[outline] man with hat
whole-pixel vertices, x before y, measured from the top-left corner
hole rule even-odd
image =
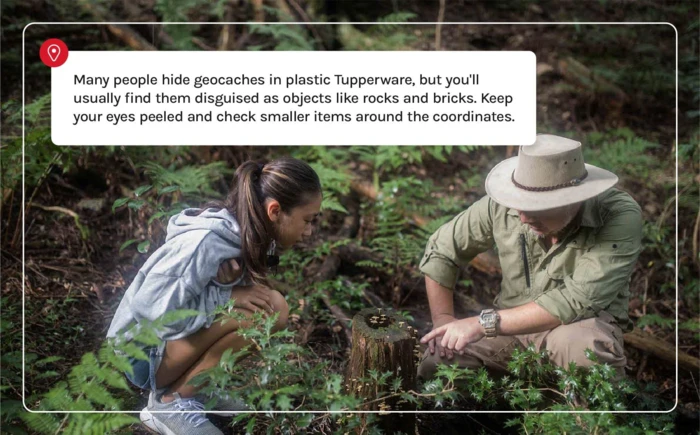
[[[533,145],[520,147],[518,156],[505,160],[492,169],[486,180],[487,195],[440,228],[429,240],[420,267],[424,275],[434,329],[420,341],[429,344],[418,370],[419,377],[430,379],[439,363],[452,364],[473,368],[484,366],[494,371],[506,371],[512,350],[534,344],[538,351],[546,348],[553,363],[566,368],[573,361],[580,367],[593,364],[584,354],[588,347],[601,363],[607,363],[623,375],[626,360],[623,350],[623,332],[633,328],[628,316],[630,277],[641,249],[642,219],[640,207],[628,194],[613,188],[619,179],[612,172],[584,163],[580,142],[553,135],[541,134]],[[494,302],[496,309],[483,310],[479,316],[455,319],[452,292],[456,283],[458,271],[478,254],[496,246],[502,270],[501,289]]]

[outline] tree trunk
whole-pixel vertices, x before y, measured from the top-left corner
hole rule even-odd
[[[361,310],[353,319],[353,335],[351,356],[346,375],[346,385],[348,392],[364,399],[365,404],[360,410],[392,411],[403,410],[416,410],[413,406],[393,393],[393,383],[399,376],[402,384],[398,392],[407,392],[416,389],[416,360],[420,354],[416,340],[417,331],[397,316],[375,308]],[[411,435],[415,434],[415,414],[392,413],[379,415],[380,428],[387,434],[401,432]],[[387,371],[392,373],[383,386],[369,379],[373,369],[380,375]],[[363,421],[367,414],[358,414]],[[391,396],[384,400],[378,398]]]

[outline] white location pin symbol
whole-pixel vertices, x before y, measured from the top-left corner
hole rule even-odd
[[[60,48],[57,44],[53,44],[48,47],[48,54],[52,61],[56,62],[60,53]]]

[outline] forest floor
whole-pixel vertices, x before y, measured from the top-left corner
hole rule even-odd
[[[45,357],[57,355],[64,359],[50,366],[62,378],[84,353],[99,349],[119,300],[147,256],[132,248],[119,250],[123,243],[134,236],[158,238],[143,212],[126,209],[112,211],[113,202],[149,181],[128,153],[117,150],[112,154],[85,154],[68,173],[52,168],[38,186],[26,191],[33,204],[26,210],[26,239],[21,239],[20,190],[3,202],[2,292],[4,317],[15,320],[9,334],[21,328],[19,307],[24,293],[27,351]],[[618,167],[623,169],[619,187],[628,192],[641,204],[645,218],[657,232],[645,235],[649,240],[631,281],[630,315],[634,320],[647,319],[641,330],[674,345],[676,309],[680,322],[698,322],[697,210],[682,206],[677,217],[671,197],[675,176],[673,89],[659,85],[654,96],[627,95],[624,105],[616,103],[616,95],[591,91],[566,72],[574,57],[583,64],[600,53],[601,47],[579,40],[574,30],[551,32],[536,26],[517,31],[508,26],[444,26],[442,30],[442,45],[447,50],[464,50],[465,44],[481,49],[534,50],[538,58],[538,125],[550,130],[583,136],[626,128],[639,137],[662,146],[642,150],[652,161],[629,159],[635,167],[625,166],[625,156]],[[456,152],[444,161],[426,156],[419,162],[407,162],[384,176],[413,176],[431,186],[437,200],[453,201],[466,207],[484,194],[483,179],[492,166],[515,151],[508,146]],[[401,303],[397,308],[410,314],[421,336],[432,329],[424,284],[414,262],[406,265],[398,282],[369,268],[361,268],[342,256],[337,276],[371,284],[363,291],[366,304],[390,306],[398,285]],[[671,402],[679,398],[679,425],[692,427],[700,407],[700,380],[690,372],[681,372],[677,380],[674,365],[629,345],[625,347],[628,377],[658,386],[655,396]],[[286,150],[261,147],[206,147],[184,152],[174,151],[170,161],[182,165],[202,165],[224,160],[230,169],[247,159],[264,160],[283,154]],[[481,305],[490,305],[501,281],[496,270],[469,266],[463,272],[459,290],[468,297],[456,299],[458,316],[476,315]],[[336,319],[329,312],[315,321],[305,340],[319,358],[327,359],[339,373],[349,356],[347,342]],[[457,414],[419,417],[420,432],[464,433],[463,426],[492,433],[499,427],[499,416]],[[377,198],[357,187],[340,201],[360,218],[354,244],[367,247],[376,225],[375,218],[362,211]],[[345,216],[330,212],[312,242],[301,249],[309,253],[338,234]],[[678,350],[698,359],[699,355],[696,330],[679,330]],[[679,220],[680,264],[685,267],[680,300],[675,299],[675,220]],[[534,5],[523,10],[519,20],[555,19],[559,11],[545,11]],[[50,389],[53,380],[28,371],[27,393]],[[358,181],[354,186],[372,186],[372,168],[359,163],[350,167]],[[433,49],[433,28],[425,28],[411,44],[412,49]],[[446,22],[474,19],[460,8],[447,8]],[[324,261],[322,257],[310,262],[303,275],[311,278]],[[697,173],[697,162],[681,161],[681,173]],[[433,21],[432,10],[415,8],[419,20]],[[693,198],[699,181],[690,176],[691,186],[679,186]],[[681,125],[681,142],[692,143],[692,130]],[[480,6],[471,11],[483,21],[491,12]],[[133,409],[139,409],[147,399],[142,395],[133,399]],[[220,194],[226,191],[225,179],[216,186]],[[22,254],[27,278],[22,287]],[[289,325],[301,332],[308,324]],[[77,225],[71,212],[76,213],[83,228]],[[10,386],[19,395],[20,384]]]

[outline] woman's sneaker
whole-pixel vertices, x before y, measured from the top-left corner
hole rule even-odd
[[[217,412],[216,415],[227,417],[233,416],[239,413],[252,410],[251,408],[239,399],[235,399],[227,395],[220,395],[218,394],[212,395],[199,394],[194,396],[196,400],[206,405],[207,405],[216,398],[216,401],[214,405],[211,409],[213,411],[231,411],[229,412]]]
[[[203,413],[204,407],[200,402],[193,398],[182,399],[178,393],[173,393],[175,400],[168,403],[164,403],[151,392],[148,405],[140,412],[140,418],[143,424],[149,429],[159,434],[168,435],[223,435],[223,433],[206,418]]]

